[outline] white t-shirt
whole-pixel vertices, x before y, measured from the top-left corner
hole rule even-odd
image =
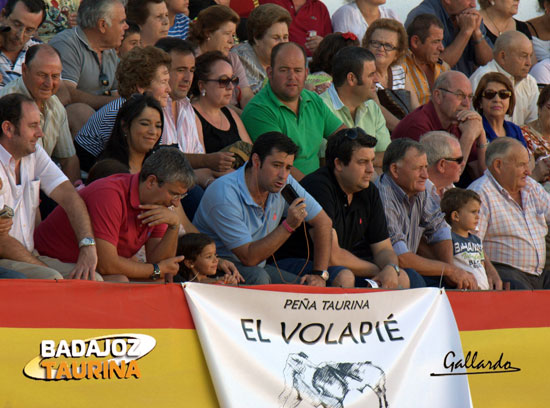
[[[487,277],[483,262],[484,258],[483,246],[480,238],[473,234],[469,234],[468,238],[465,238],[452,231],[452,236],[454,260],[454,264],[462,269],[471,273],[475,276],[479,289],[488,290],[489,286]]]

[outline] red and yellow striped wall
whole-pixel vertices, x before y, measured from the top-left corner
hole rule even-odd
[[[178,284],[158,285],[122,284],[70,281],[27,281],[0,281],[0,406],[13,407],[166,407],[218,407],[217,401],[182,289]],[[471,374],[469,378],[474,406],[485,408],[529,407],[550,407],[550,349],[550,291],[483,293],[447,292],[458,324],[465,354],[477,352],[480,358],[497,360],[500,355],[520,371],[497,374]],[[154,337],[158,343],[151,352],[138,360],[140,377],[72,380],[37,380],[24,375],[24,367],[39,355],[41,340],[59,340],[87,339],[125,333],[145,334]],[[261,289],[314,293],[344,293],[342,289],[324,289],[296,286],[275,285]]]

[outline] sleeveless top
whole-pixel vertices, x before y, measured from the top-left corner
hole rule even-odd
[[[538,62],[546,58],[550,57],[550,40],[541,40],[538,36],[538,34],[534,26],[530,21],[525,22],[532,28],[535,34],[536,35],[532,36],[533,49]]]
[[[203,117],[196,108],[195,111],[201,122],[203,133],[205,148],[205,153],[212,153],[217,152],[227,146],[232,144],[237,141],[241,140],[238,131],[237,125],[228,108],[222,106],[221,110],[228,120],[230,124],[230,128],[227,130],[222,130],[214,126]]]

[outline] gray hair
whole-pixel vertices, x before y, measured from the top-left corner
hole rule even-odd
[[[78,9],[77,18],[77,23],[80,28],[85,29],[95,28],[100,19],[104,19],[109,28],[112,24],[111,16],[113,7],[116,3],[125,4],[120,0],[82,0]]]
[[[388,173],[390,168],[391,164],[396,163],[403,159],[409,149],[414,148],[420,153],[426,153],[424,146],[420,143],[412,139],[406,138],[394,139],[387,148],[384,154],[383,162],[383,166],[382,168],[384,173]]]
[[[179,182],[183,184],[189,189],[194,186],[196,179],[195,174],[184,153],[177,148],[171,147],[161,147],[144,161],[140,175],[140,181],[143,182],[151,175],[155,176],[160,184],[166,183]]]
[[[494,56],[498,55],[501,51],[508,52],[513,48],[517,46],[518,41],[523,40],[529,40],[529,38],[524,34],[518,31],[512,30],[514,31],[508,31],[504,32],[499,36],[495,42],[493,50],[493,54]]]
[[[507,156],[511,148],[523,148],[524,146],[517,140],[513,138],[509,137],[501,137],[492,141],[487,148],[485,156],[486,165],[489,169],[492,165],[496,159],[501,159]]]
[[[441,159],[451,157],[452,151],[451,141],[454,140],[458,142],[458,139],[453,135],[445,131],[431,131],[426,133],[420,138],[420,142],[425,148],[427,156],[428,165],[431,166],[435,164]]]

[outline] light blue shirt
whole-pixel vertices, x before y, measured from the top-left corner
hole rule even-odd
[[[248,189],[245,180],[245,164],[240,169],[219,178],[206,189],[194,218],[193,223],[199,231],[208,235],[215,241],[218,255],[222,257],[231,257],[240,262],[231,250],[246,244],[260,240],[276,229],[289,206],[280,193],[269,193],[264,209],[255,202]],[[286,184],[291,184],[300,197],[304,197],[308,214],[305,220],[309,221],[316,217],[322,209],[313,197],[306,192],[303,188],[290,174]],[[263,267],[266,260],[257,265]]]

